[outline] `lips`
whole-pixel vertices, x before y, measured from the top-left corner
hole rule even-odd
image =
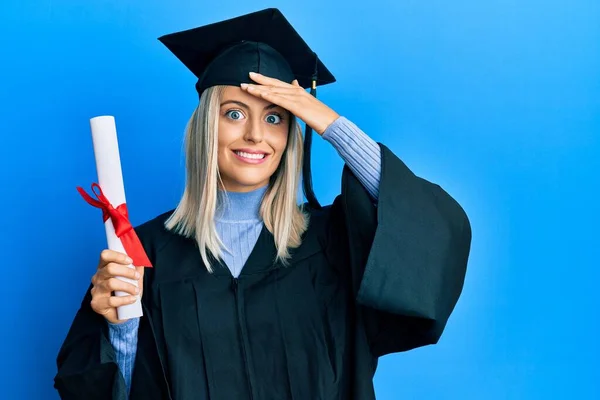
[[[255,149],[244,148],[240,148],[238,149],[233,149],[234,152],[242,152],[252,154],[264,154],[268,155],[270,153],[268,152]]]
[[[269,154],[265,152],[253,150],[245,149],[239,149],[237,150],[232,150],[232,151],[236,158],[246,163],[253,164],[260,164],[264,162],[269,156]]]
[[[264,158],[266,154],[264,153],[252,153],[240,151],[235,151],[236,154],[243,157],[253,159],[262,159]]]

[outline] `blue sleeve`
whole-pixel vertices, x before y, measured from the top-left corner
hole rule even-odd
[[[325,130],[322,137],[332,144],[349,168],[369,193],[376,202],[379,194],[379,186],[381,174],[381,151],[378,144],[353,123],[344,117],[340,117]]]
[[[108,322],[109,330],[109,339],[115,351],[117,363],[126,383],[127,391],[129,394],[133,370],[137,349],[139,318],[132,318],[122,323],[116,324]]]

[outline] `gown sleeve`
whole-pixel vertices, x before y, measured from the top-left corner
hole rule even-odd
[[[126,386],[117,364],[114,350],[109,340],[107,324],[103,317],[93,311],[90,304],[91,300],[91,285],[87,291],[67,335],[59,351],[57,358],[57,373],[54,379],[54,386],[63,400],[88,400],[102,399],[123,400],[127,398]]]
[[[348,167],[344,167],[342,178],[342,191],[331,206],[327,248],[328,258],[348,280],[359,308],[363,314],[362,322],[372,353],[375,357],[437,343],[457,302],[463,287],[471,241],[471,228],[467,215],[459,204],[439,186],[416,176],[400,159],[383,144],[379,144],[381,151],[382,165],[378,204],[374,205],[367,191]]]
[[[62,400],[125,400],[129,397],[126,382],[119,368],[117,355],[111,342],[108,322],[91,308],[91,284],[82,301],[56,359],[57,372],[54,378],[54,386]],[[134,375],[140,375],[140,379],[147,382],[143,389],[160,397],[159,382],[158,363],[156,359],[153,339],[149,337],[150,329],[147,321],[150,292],[149,288],[153,273],[152,268],[145,270],[144,283],[144,294],[142,300],[145,317],[140,318],[138,335],[136,365]],[[135,228],[138,235],[147,252],[152,251],[151,240],[152,228],[146,224]],[[141,398],[155,398],[147,395]]]

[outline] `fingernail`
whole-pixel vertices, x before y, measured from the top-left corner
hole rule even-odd
[[[138,279],[139,279],[141,275],[140,274],[139,272],[135,272],[135,278]]]
[[[254,72],[250,72],[250,76],[255,76],[260,74]]]
[[[135,293],[137,294],[141,291],[140,290],[137,286],[135,289]]]
[[[127,257],[126,260],[126,262],[131,264],[133,261],[130,257]]]
[[[241,86],[243,89],[247,88],[248,86],[248,84],[246,83],[242,83]]]

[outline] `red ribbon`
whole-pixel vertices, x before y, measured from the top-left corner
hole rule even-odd
[[[138,266],[142,266],[153,267],[146,254],[144,249],[128,218],[128,211],[125,202],[115,208],[113,206],[105,196],[97,183],[92,183],[92,191],[99,200],[94,199],[84,191],[82,187],[77,187],[77,189],[86,202],[93,206],[101,209],[103,214],[103,221],[105,222],[110,218],[114,227],[115,233],[120,240],[127,254],[133,261],[133,265]]]

